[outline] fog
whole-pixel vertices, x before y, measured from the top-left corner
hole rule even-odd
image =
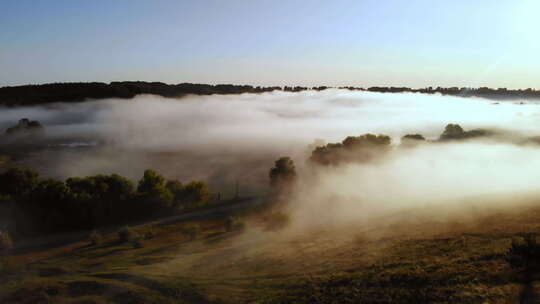
[[[111,99],[68,104],[0,109],[0,129],[5,129],[24,117],[39,121],[44,125],[48,148],[31,151],[15,158],[12,164],[36,168],[42,175],[55,177],[82,176],[101,173],[119,173],[135,180],[141,176],[144,169],[153,168],[170,178],[179,178],[183,181],[198,179],[208,181],[212,190],[232,195],[234,184],[238,179],[242,195],[261,195],[268,190],[268,171],[278,157],[286,155],[292,157],[304,182],[299,191],[302,197],[322,204],[330,198],[374,205],[378,209],[444,200],[456,195],[475,195],[532,191],[535,187],[534,177],[540,166],[536,156],[540,151],[535,145],[517,145],[524,138],[540,135],[540,106],[531,103],[507,102],[495,103],[489,100],[416,94],[386,94],[337,90],[326,90],[321,92],[307,91],[296,93],[275,92],[260,94],[193,96],[176,99],[142,95],[130,100]],[[306,167],[305,162],[310,152],[308,146],[317,139],[337,143],[347,136],[370,133],[390,135],[397,147],[401,136],[410,133],[419,133],[430,139],[437,139],[447,123],[458,123],[465,129],[482,128],[498,130],[502,135],[493,139],[441,144],[429,144],[410,149],[395,149],[384,162],[376,164],[356,164],[327,169],[316,177]]]

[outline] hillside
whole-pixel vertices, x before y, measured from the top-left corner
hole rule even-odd
[[[9,260],[0,284],[0,298],[3,303],[363,303],[514,303],[535,299],[540,281],[527,281],[519,271],[510,267],[505,258],[511,242],[527,232],[540,233],[540,209],[535,206],[524,206],[517,209],[496,209],[474,220],[466,219],[450,219],[442,221],[417,212],[410,220],[386,220],[374,225],[361,225],[299,232],[291,228],[277,231],[266,231],[264,215],[258,212],[237,214],[247,225],[247,230],[227,232],[224,227],[225,215],[197,222],[201,232],[192,240],[185,230],[193,223],[184,222],[139,226],[134,229],[141,235],[151,232],[151,236],[138,245],[118,243],[116,233],[105,234],[102,244],[92,246],[87,239],[64,246],[15,253]]]

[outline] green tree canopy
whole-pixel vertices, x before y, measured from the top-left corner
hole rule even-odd
[[[171,207],[173,200],[173,195],[167,188],[165,182],[165,178],[152,169],[146,169],[144,174],[138,185],[137,190],[141,196],[141,198],[145,200],[149,203],[154,204],[156,208]]]

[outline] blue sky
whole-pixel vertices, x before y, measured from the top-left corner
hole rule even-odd
[[[539,1],[470,0],[440,1],[435,0],[385,1],[271,1],[261,0],[241,1],[227,0],[204,1],[145,1],[139,0],[119,1],[0,0],[0,86],[63,81],[97,81],[136,80],[161,81],[169,83],[190,82],[266,85],[349,85],[360,86],[387,85],[420,87],[431,86],[480,86],[522,88],[540,88],[540,41],[537,37],[540,30]]]

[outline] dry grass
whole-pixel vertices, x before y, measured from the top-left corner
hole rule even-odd
[[[393,302],[410,303],[477,303],[481,302],[498,303],[518,302],[525,286],[522,277],[510,267],[504,257],[514,237],[531,232],[540,233],[540,208],[533,208],[514,212],[493,214],[470,222],[449,221],[443,222],[392,223],[390,227],[365,227],[352,232],[352,227],[344,227],[340,230],[322,230],[306,232],[266,231],[263,219],[257,216],[243,217],[249,228],[243,233],[227,232],[221,219],[196,222],[200,231],[194,240],[184,231],[187,223],[181,223],[130,228],[140,235],[152,230],[152,237],[142,240],[144,246],[135,249],[131,243],[119,244],[116,233],[104,234],[101,245],[89,246],[87,240],[43,251],[31,252],[10,257],[11,263],[22,266],[0,276],[0,303],[37,303],[47,301],[58,303],[185,303],[389,303]],[[533,295],[538,283],[532,282]]]

